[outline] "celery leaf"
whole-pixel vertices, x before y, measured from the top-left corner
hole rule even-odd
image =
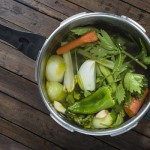
[[[130,73],[126,73],[124,80],[124,85],[126,89],[132,93],[134,92],[138,92],[140,94],[142,90],[143,84],[144,75],[140,74],[135,74],[137,73],[128,72]]]
[[[121,82],[120,83],[117,88],[116,91],[116,98],[119,104],[121,104],[122,100],[123,101],[125,97],[125,90]]]

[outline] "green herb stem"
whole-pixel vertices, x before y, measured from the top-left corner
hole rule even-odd
[[[132,56],[132,55],[125,51],[122,51],[122,53],[123,53],[129,57],[142,67],[145,69],[147,69],[147,66],[142,63],[138,60]]]
[[[77,72],[79,71],[78,66],[78,62],[77,55],[77,51],[75,49],[75,59]]]
[[[107,59],[102,59],[98,60],[97,58],[92,57],[90,53],[82,51],[78,51],[78,53],[82,55],[83,56],[84,56],[93,60],[99,64],[100,64],[110,69],[113,69],[114,67],[114,63],[111,61]]]

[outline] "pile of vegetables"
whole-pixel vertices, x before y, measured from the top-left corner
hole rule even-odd
[[[101,128],[111,128],[119,126],[126,120],[136,115],[142,105],[148,94],[148,81],[144,74],[136,72],[135,65],[146,70],[150,64],[150,57],[148,54],[146,47],[141,39],[137,42],[130,35],[125,35],[129,38],[124,37],[120,34],[108,33],[104,30],[93,27],[79,27],[71,30],[68,34],[67,38],[62,42],[60,47],[56,50],[56,54],[49,57],[46,68],[46,88],[49,99],[53,104],[54,108],[68,120],[84,128],[94,129]],[[139,53],[135,55],[128,52],[128,44],[133,49],[139,48]]]

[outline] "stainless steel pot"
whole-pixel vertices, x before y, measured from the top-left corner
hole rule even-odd
[[[28,50],[23,50],[25,49],[25,45],[18,48],[24,53],[34,59],[35,59],[37,55],[35,78],[38,84],[39,90],[43,100],[46,106],[49,111],[51,117],[59,124],[66,129],[72,132],[76,131],[85,134],[99,136],[107,135],[114,136],[121,134],[130,130],[135,127],[138,123],[143,117],[149,109],[150,107],[150,94],[149,96],[136,116],[130,119],[124,123],[119,127],[111,129],[106,129],[94,130],[84,129],[70,122],[66,121],[64,117],[59,114],[53,107],[51,103],[48,101],[48,97],[46,93],[45,86],[45,68],[47,60],[49,56],[49,52],[53,53],[58,45],[66,35],[71,29],[80,26],[97,24],[99,25],[103,24],[104,25],[108,25],[122,30],[125,32],[130,33],[133,37],[138,38],[136,37],[143,39],[147,48],[150,54],[150,40],[146,34],[146,32],[144,28],[136,22],[133,20],[125,16],[119,16],[112,14],[98,12],[92,13],[86,13],[84,12],[70,17],[62,22],[61,23],[59,27],[47,38],[45,42],[44,43],[45,38],[43,36],[40,41],[40,37],[37,38],[41,43],[38,42],[38,46],[34,40],[33,42],[31,37],[28,38],[29,43],[31,39],[33,46],[34,44],[36,45],[31,48],[36,52],[32,54],[32,52]],[[1,38],[6,41],[17,47],[14,43],[7,39],[7,37],[4,38],[4,33]],[[43,45],[39,52],[36,50],[41,47],[42,43]],[[150,81],[150,76],[149,79]],[[149,112],[148,115],[150,114]]]

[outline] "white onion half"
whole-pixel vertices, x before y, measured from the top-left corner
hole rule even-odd
[[[63,80],[65,69],[66,71],[66,66],[64,60],[61,56],[54,55],[50,57],[47,63],[46,68],[46,79],[49,81],[61,82]]]
[[[79,79],[80,80],[79,83],[81,89],[89,91],[94,91],[96,87],[96,74],[95,61],[91,60],[86,60],[81,66],[78,73]]]

